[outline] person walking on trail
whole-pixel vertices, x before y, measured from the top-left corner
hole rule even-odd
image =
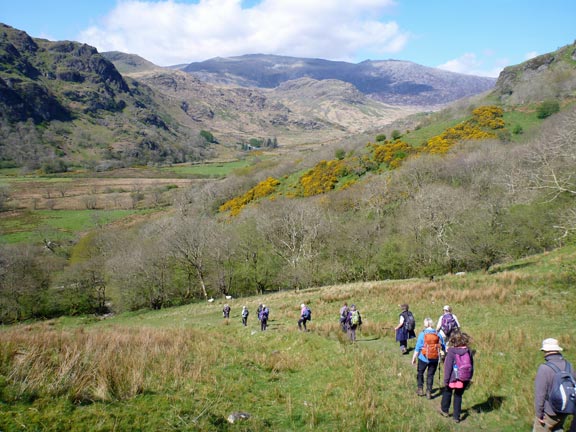
[[[443,336],[444,340],[448,341],[454,330],[460,329],[460,324],[455,314],[452,313],[452,308],[448,305],[443,306],[443,313],[440,317],[437,324],[436,329]]]
[[[341,308],[340,311],[340,325],[342,329],[343,332],[347,332],[347,324],[346,324],[348,316],[349,310],[347,303],[345,302]]]
[[[259,314],[259,318],[261,323],[261,331],[265,331],[267,328],[267,324],[269,316],[269,309],[263,304]]]
[[[249,311],[246,306],[243,306],[241,314],[243,327],[244,326],[247,326],[247,320],[249,315]]]
[[[466,333],[460,332],[454,332],[449,341],[449,346],[444,363],[444,390],[442,396],[440,412],[442,416],[449,417],[449,410],[453,396],[453,418],[454,422],[459,423],[460,419],[463,394],[470,384],[474,373],[473,356],[469,348],[470,338]]]
[[[231,307],[227,304],[225,304],[222,311],[223,311],[223,317],[227,320],[229,319],[230,315]]]
[[[533,425],[533,432],[556,431],[561,431],[568,415],[568,410],[574,415],[574,399],[570,408],[570,392],[569,387],[574,385],[575,375],[571,364],[560,354],[563,350],[559,345],[557,340],[552,338],[543,340],[541,350],[544,354],[544,358],[545,362],[540,365],[537,372],[534,385],[535,389],[534,405],[535,411],[535,417]],[[556,400],[555,393],[560,391],[559,384],[555,384],[557,374],[564,371],[568,372],[567,381],[567,385],[564,389],[566,405],[556,404]],[[576,420],[573,416],[572,422],[571,431],[575,429]],[[570,375],[572,379],[572,384],[570,384]]]
[[[259,321],[260,319],[261,314],[262,310],[262,306],[264,305],[260,304],[259,304],[257,309],[256,316],[258,319]]]
[[[399,316],[399,324],[395,328],[396,335],[396,339],[399,343],[402,354],[406,354],[408,351],[408,340],[416,337],[415,332],[415,319],[413,315],[409,310],[409,304],[403,304],[399,307],[401,307],[402,311]]]
[[[445,343],[441,335],[433,328],[434,322],[430,317],[424,318],[424,330],[419,334],[412,359],[412,364],[415,365],[417,360],[417,392],[418,396],[424,396],[424,374],[427,370],[426,381],[426,396],[428,400],[432,398],[434,376],[438,367],[441,354],[446,348]]]
[[[362,324],[362,319],[359,311],[354,304],[352,304],[348,313],[346,321],[346,325],[349,338],[351,342],[356,342],[356,331]]]
[[[301,304],[301,311],[300,318],[298,321],[298,327],[301,332],[302,330],[307,331],[307,329],[306,325],[307,321],[311,320],[311,311],[305,304]]]

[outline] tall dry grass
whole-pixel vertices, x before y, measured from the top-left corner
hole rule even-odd
[[[15,396],[65,396],[77,403],[100,401],[125,400],[142,393],[194,385],[205,380],[205,372],[218,356],[212,342],[196,330],[188,329],[162,330],[143,328],[115,328],[97,331],[62,331],[44,327],[32,327],[24,331],[18,328],[0,333],[0,344],[2,348],[1,368],[8,381],[17,389]]]

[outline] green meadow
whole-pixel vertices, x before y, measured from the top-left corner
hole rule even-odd
[[[135,215],[148,214],[154,210],[36,210],[3,217],[0,221],[0,237],[2,242],[7,243],[36,242],[41,241],[41,237],[49,232],[51,236],[60,240],[68,240],[76,238],[78,234],[89,231],[99,225],[105,225]]]
[[[576,247],[572,246],[496,268],[490,273],[470,273],[462,276],[448,275],[429,280],[376,281],[323,287],[227,300],[223,299],[156,311],[132,312],[110,317],[83,316],[0,327],[0,429],[4,431],[109,431],[114,430],[167,431],[452,431],[515,431],[531,429],[534,375],[543,355],[539,350],[543,338],[558,337],[568,359],[576,363],[576,330],[571,321],[576,315],[576,299],[574,295]],[[438,318],[444,304],[451,304],[464,330],[472,336],[476,370],[473,385],[464,395],[462,423],[456,424],[437,413],[440,399],[436,391],[432,401],[416,396],[416,369],[410,364],[411,355],[401,356],[393,331],[403,302],[409,303],[421,329],[424,317]],[[357,305],[365,321],[354,345],[338,327],[338,310],[344,301]],[[301,302],[310,305],[313,317],[307,333],[296,330]],[[269,330],[260,332],[255,310],[261,302],[271,307]],[[236,411],[251,414],[249,419],[229,424],[227,417]],[[241,325],[240,311],[245,304],[251,312],[247,328]],[[221,310],[226,301],[233,307],[229,323],[223,319]],[[441,387],[438,374],[434,388]]]

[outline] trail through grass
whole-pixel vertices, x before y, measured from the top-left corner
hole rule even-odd
[[[100,431],[108,430],[253,431],[389,431],[506,431],[529,430],[532,419],[533,380],[542,356],[539,350],[542,338],[558,337],[568,359],[576,363],[576,331],[570,322],[576,314],[573,271],[576,248],[572,247],[495,269],[494,273],[439,277],[435,281],[421,280],[367,282],[197,304],[157,311],[128,313],[103,320],[90,316],[2,328],[0,332],[0,431],[49,430]],[[464,421],[457,425],[437,414],[440,399],[437,393],[431,401],[416,396],[416,369],[410,364],[411,355],[401,355],[392,330],[400,311],[398,304],[408,302],[420,328],[425,317],[439,318],[443,304],[451,304],[465,331],[472,335],[476,367],[474,383],[463,399]],[[364,323],[356,344],[351,345],[338,326],[338,312],[342,302],[355,303],[362,312]],[[296,323],[302,301],[312,307],[313,317],[308,333],[298,332]],[[269,330],[261,333],[255,314],[258,303],[265,303],[272,309]],[[226,417],[237,410],[252,415],[244,422],[229,424]],[[245,304],[251,312],[247,328],[241,325],[240,311]],[[223,320],[221,309],[226,301],[233,307],[230,322]],[[437,374],[435,388],[441,385]]]

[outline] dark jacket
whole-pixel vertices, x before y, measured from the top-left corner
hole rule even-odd
[[[543,417],[543,413],[550,415],[557,415],[548,401],[547,397],[551,389],[553,382],[555,373],[552,368],[543,363],[539,366],[535,380],[535,393],[534,404],[536,417],[541,419]],[[564,371],[566,367],[566,361],[559,352],[545,356],[546,362],[551,362]]]
[[[444,386],[448,386],[449,383],[457,381],[454,372],[454,365],[456,361],[456,354],[461,355],[468,351],[470,354],[471,362],[474,372],[474,361],[472,353],[468,347],[450,347],[447,352],[446,357],[444,361]]]

